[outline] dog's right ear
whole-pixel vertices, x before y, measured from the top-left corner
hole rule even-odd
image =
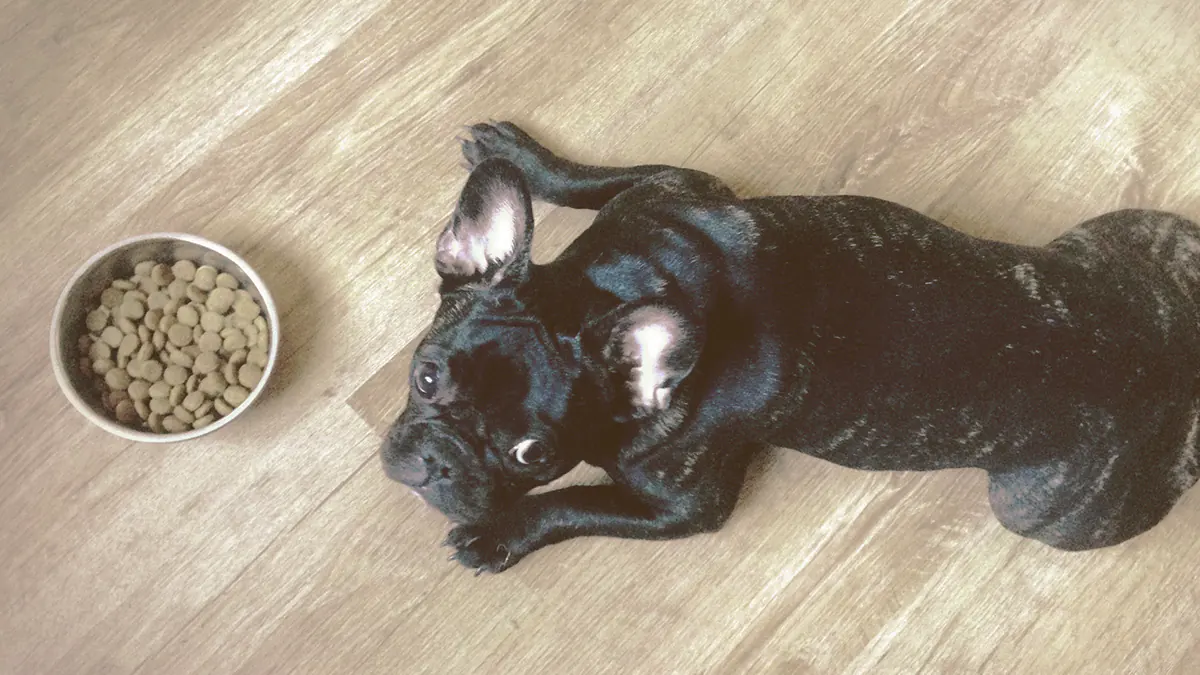
[[[610,335],[605,351],[606,361],[622,372],[628,372],[627,388],[632,402],[635,417],[643,417],[668,409],[675,388],[693,369],[699,359],[703,338],[698,328],[677,311],[661,305],[646,305],[634,309],[618,320]]]
[[[524,176],[515,165],[500,159],[488,159],[476,166],[469,176],[450,222],[438,239],[435,260],[437,271],[443,278],[455,281],[479,281],[488,286],[494,286],[503,280],[522,281],[527,277],[533,233],[533,215],[530,195]]]

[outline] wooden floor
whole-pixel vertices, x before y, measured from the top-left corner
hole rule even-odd
[[[1158,206],[1200,219],[1200,4],[1187,0],[1055,1],[809,0],[563,2],[559,0],[176,0],[0,0],[0,613],[0,674],[445,673],[1200,673],[1200,495],[1193,491],[1160,527],[1118,549],[1064,554],[1009,534],[990,516],[982,473],[876,474],[849,471],[784,450],[763,461],[731,522],[719,533],[673,543],[577,540],[538,553],[503,575],[476,578],[445,560],[445,521],[384,477],[375,454],[381,429],[402,405],[406,351],[436,306],[431,247],[464,179],[453,138],[458,125],[491,117],[516,119],[558,152],[595,163],[674,163],[709,170],[748,194],[853,192],[895,199],[970,232],[1010,241],[1044,243],[1077,221],[1119,206]],[[263,274],[284,311],[282,368],[269,395],[250,414],[214,437],[169,447],[129,444],[90,426],[55,388],[47,352],[50,308],[70,273],[92,252],[123,236],[159,230],[193,231],[241,251]],[[590,213],[540,207],[539,258],[549,258],[588,223]]]

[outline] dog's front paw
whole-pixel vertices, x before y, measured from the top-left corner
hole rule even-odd
[[[473,125],[464,129],[469,138],[459,138],[464,159],[465,168],[472,169],[487,159],[498,157],[509,161],[528,173],[540,167],[548,152],[520,128],[509,122],[490,121]]]
[[[475,570],[477,576],[484,572],[499,573],[516,564],[524,555],[520,543],[516,538],[503,535],[500,529],[485,525],[460,525],[451,530],[445,542],[446,546],[454,547],[455,551],[450,557],[466,567]]]

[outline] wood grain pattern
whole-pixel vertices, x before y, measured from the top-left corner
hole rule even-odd
[[[380,434],[404,403],[408,351],[437,305],[430,249],[463,180],[453,136],[459,125],[490,117],[517,119],[557,151],[590,163],[677,163],[714,172],[747,194],[853,192],[899,200],[971,233],[1040,244],[1082,219],[1120,206],[1158,206],[1200,219],[1200,5],[1182,0],[1123,2],[790,0],[564,3],[545,0],[307,0],[186,2],[13,0],[0,3],[0,321],[0,440],[0,673],[909,673],[1194,673],[1200,669],[1200,496],[1189,494],[1159,528],[1119,548],[1080,554],[1059,553],[1005,532],[989,513],[982,471],[919,474],[851,472],[783,449],[761,458],[731,522],[719,533],[671,543],[577,540],[542,551],[501,576],[477,578],[445,561],[443,520],[383,477],[375,455]],[[71,410],[53,382],[46,351],[50,311],[63,282],[90,253],[125,235],[167,229],[195,232],[234,247],[261,271],[284,312],[282,367],[265,401],[221,434],[174,447],[145,447],[106,436]],[[536,258],[549,258],[589,223],[591,213],[539,206]]]

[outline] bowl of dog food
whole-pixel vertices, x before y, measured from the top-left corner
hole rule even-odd
[[[127,440],[156,443],[177,442],[209,434],[227,425],[247,410],[264,390],[275,365],[279,347],[278,312],[266,285],[246,261],[226,247],[192,234],[156,233],[125,239],[99,252],[81,266],[62,291],[53,314],[50,338],[51,361],[57,381],[72,405],[97,426]]]

